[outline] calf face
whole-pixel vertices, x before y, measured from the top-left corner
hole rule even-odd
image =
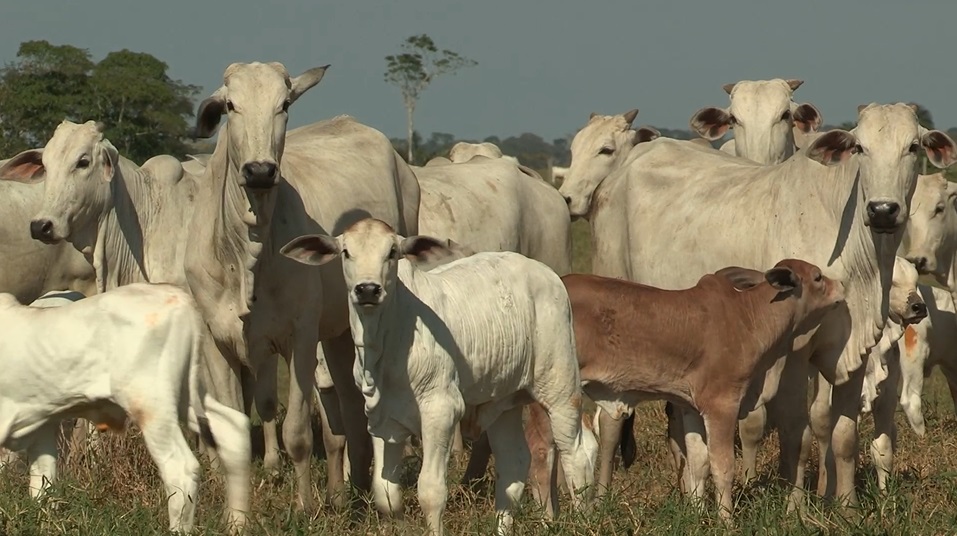
[[[386,302],[394,293],[400,256],[408,257],[413,261],[435,266],[445,259],[463,255],[468,250],[451,248],[453,242],[425,236],[401,237],[386,223],[371,217],[357,222],[336,238],[323,235],[307,235],[294,239],[281,249],[281,254],[305,264],[321,265],[341,255],[345,282],[349,292],[350,300],[357,310],[371,310]]]
[[[912,262],[920,273],[934,275],[946,281],[947,271],[957,245],[957,185],[948,181],[940,174],[919,176],[911,204],[911,210],[906,229],[902,250],[905,257]]]
[[[889,315],[892,322],[902,326],[917,323],[927,316],[927,306],[917,290],[918,278],[918,272],[912,264],[903,258],[896,256],[891,289],[889,295],[890,300]]]

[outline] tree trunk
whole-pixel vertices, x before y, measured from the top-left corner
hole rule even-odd
[[[414,131],[413,124],[413,117],[415,105],[414,101],[410,100],[406,102],[407,116],[407,160],[409,165],[414,165],[413,156],[413,135]]]

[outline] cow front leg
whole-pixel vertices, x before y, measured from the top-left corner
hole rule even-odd
[[[203,343],[203,361],[202,374],[204,383],[207,387],[210,394],[219,402],[229,408],[241,412],[245,409],[242,395],[241,376],[242,366],[237,361],[226,358],[217,345],[208,330],[204,330]],[[211,448],[200,440],[200,448],[209,460],[214,470],[219,470],[218,456],[215,449]]]
[[[278,355],[272,355],[261,365],[254,381],[254,396],[256,408],[259,415],[262,427],[264,442],[264,454],[263,463],[264,469],[278,477],[281,462],[277,428],[278,398],[277,385],[278,377]]]
[[[832,440],[832,448],[835,460],[836,496],[841,503],[846,506],[854,506],[858,504],[854,481],[859,448],[857,423],[860,411],[862,385],[866,371],[866,367],[862,366],[852,372],[847,382],[841,385],[833,387],[832,396],[832,421],[834,425]]]
[[[525,438],[531,457],[531,465],[529,471],[529,482],[533,496],[539,506],[545,509],[546,518],[550,520],[554,519],[558,512],[557,459],[555,455],[555,448],[547,413],[540,403],[534,402],[529,405],[529,416],[525,426]]]
[[[873,404],[873,415],[875,423],[874,438],[870,449],[873,462],[877,470],[879,490],[886,492],[887,482],[893,469],[894,453],[896,449],[897,429],[894,417],[897,404],[896,395],[901,376],[900,359],[894,352],[888,352],[887,361],[888,376],[878,388],[877,397]]]
[[[757,475],[757,453],[763,440],[767,422],[767,409],[764,404],[751,411],[742,419],[738,420],[743,470],[743,484],[748,485]]]
[[[497,517],[497,535],[510,534],[513,522],[513,512],[519,505],[529,471],[530,453],[524,436],[522,422],[522,407],[518,406],[503,413],[487,430],[490,444],[495,457],[495,464],[497,472],[495,506]],[[543,414],[544,409],[535,404]]]
[[[378,437],[372,437],[371,439],[374,462],[372,473],[372,488],[375,507],[379,514],[384,517],[386,522],[401,518],[403,514],[403,499],[400,481],[405,440],[389,443]]]
[[[43,425],[33,433],[33,439],[27,450],[27,455],[29,467],[29,490],[31,498],[38,499],[49,490],[57,475],[57,446],[58,424],[52,421]]]
[[[714,480],[716,503],[719,510],[719,517],[726,522],[731,521],[733,504],[732,499],[732,491],[734,471],[734,431],[738,409],[738,404],[724,404],[718,403],[706,408],[701,408],[706,411],[703,417],[707,435],[707,445],[712,476]],[[736,401],[740,403],[740,396]]]
[[[446,401],[422,401],[420,405],[423,459],[417,485],[417,492],[420,505],[431,533],[437,536],[444,535],[444,528],[442,519],[445,509],[448,495],[447,482],[448,466],[455,423],[460,421],[462,414],[456,415],[455,408],[450,408]],[[525,476],[527,476],[527,463],[525,463]],[[459,407],[465,408],[460,402]]]
[[[833,453],[830,447],[832,434],[831,407],[831,397],[832,387],[820,373],[814,372],[813,379],[814,399],[810,407],[809,420],[811,430],[818,444],[819,458],[817,494],[822,497],[833,495],[835,488],[835,473]]]
[[[780,477],[790,488],[787,504],[788,511],[803,510],[805,495],[805,470],[811,447],[811,431],[809,426],[807,406],[808,371],[807,355],[791,353],[786,359],[777,393],[767,403],[769,419],[776,424],[779,431],[780,453],[778,473]]]
[[[350,481],[354,487],[361,491],[369,491],[371,483],[369,470],[372,462],[371,442],[367,427],[367,419],[364,409],[364,399],[355,382],[353,367],[355,360],[355,349],[350,330],[336,337],[321,342],[328,369],[335,386],[335,392],[338,396],[342,424],[345,434],[350,472]]]
[[[283,427],[283,437],[286,449],[294,465],[297,482],[297,488],[300,508],[309,515],[315,511],[315,502],[313,496],[310,464],[313,447],[313,441],[311,424],[312,418],[312,410],[311,403],[315,384],[316,356],[316,347],[318,342],[313,334],[304,334],[300,333],[295,339],[295,345],[290,364],[290,378],[287,413]]]
[[[596,492],[597,497],[602,497],[610,487],[614,469],[615,454],[621,439],[625,419],[616,419],[610,413],[599,408],[598,419],[599,423],[598,428],[600,450],[599,459],[599,471],[598,484]]]
[[[685,436],[681,414],[676,405],[670,402],[666,402],[665,409],[667,420],[667,432],[669,448],[671,453],[672,464],[677,480],[679,491],[683,494],[688,494],[690,490],[687,466],[687,448],[685,444]]]
[[[486,431],[482,432],[476,440],[472,442],[470,455],[466,469],[461,481],[462,485],[467,487],[473,491],[476,491],[477,483],[485,476],[491,455],[491,449]],[[460,431],[460,425],[456,428]]]
[[[327,473],[326,501],[339,511],[345,507],[347,496],[345,486],[345,477],[346,469],[344,461],[344,456],[346,448],[346,440],[342,430],[339,403],[334,387],[317,389],[317,402],[320,416],[324,450],[326,455]],[[330,415],[336,415],[336,421],[330,420]]]

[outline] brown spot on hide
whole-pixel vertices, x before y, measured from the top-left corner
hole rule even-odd
[[[142,404],[135,402],[130,405],[129,411],[129,415],[132,421],[141,429],[147,424],[151,417],[149,412]]]
[[[151,312],[146,315],[144,321],[147,327],[151,327],[151,328],[156,326],[158,322],[158,314],[155,312]]]
[[[908,355],[908,356],[912,355],[916,348],[917,342],[917,334],[915,330],[912,326],[908,326],[905,328],[904,337],[905,349]]]

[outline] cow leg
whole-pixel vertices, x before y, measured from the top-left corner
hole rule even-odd
[[[703,418],[707,436],[707,445],[711,470],[714,481],[716,501],[719,511],[720,518],[726,522],[731,520],[733,507],[732,498],[732,491],[734,471],[734,432],[739,403],[706,408]],[[736,399],[740,402],[740,397]]]
[[[615,419],[609,412],[599,410],[599,443],[600,447],[599,460],[599,471],[598,484],[596,492],[596,497],[602,497],[610,487],[614,469],[615,456],[622,434],[624,419]]]
[[[205,398],[205,408],[211,432],[217,443],[216,451],[221,464],[225,470],[227,503],[226,520],[231,533],[240,533],[245,525],[249,509],[251,444],[250,443],[250,420],[245,414],[224,406],[208,395]]]
[[[857,506],[857,498],[854,479],[858,455],[858,435],[857,422],[860,411],[862,385],[866,371],[866,367],[862,366],[852,372],[846,383],[833,387],[832,398],[832,421],[834,425],[832,440],[832,448],[835,460],[836,494],[839,501],[844,505]]]
[[[336,434],[329,419],[329,414],[339,414],[340,410],[337,396],[335,394],[334,388],[322,389],[326,392],[325,396],[317,389],[317,403],[320,415],[327,469],[326,502],[338,510],[344,508],[346,503],[344,458],[346,443],[345,437],[342,433]],[[341,431],[341,419],[338,427]],[[327,402],[330,407],[326,408]]]
[[[896,395],[901,373],[900,368],[900,361],[895,352],[888,352],[887,357],[888,376],[880,386],[872,411],[875,423],[875,438],[871,444],[871,456],[877,471],[879,490],[886,491],[887,481],[893,469],[894,452],[896,448],[897,430],[894,415],[897,403]]]
[[[555,518],[558,512],[557,461],[553,439],[547,413],[539,403],[533,402],[529,406],[529,417],[525,425],[525,436],[531,458],[531,465],[529,471],[529,481],[533,497],[539,506],[544,508],[547,519],[551,520]]]
[[[925,378],[924,373],[929,353],[929,344],[924,341],[915,348],[907,348],[906,345],[898,344],[897,348],[901,352],[899,360],[902,378],[902,387],[900,397],[900,403],[911,427],[920,436],[924,436],[926,429],[924,418],[922,412],[922,401],[921,397]],[[946,368],[942,367],[945,377],[949,376]],[[913,329],[911,326],[906,329]],[[957,398],[954,403],[957,405]],[[954,376],[957,381],[957,375]]]
[[[957,413],[957,368],[949,365],[941,365],[941,371],[947,381],[952,401],[955,407],[955,413]]]
[[[830,447],[832,432],[831,409],[831,397],[832,387],[820,373],[815,373],[813,381],[814,399],[810,408],[809,419],[811,430],[817,441],[819,454],[817,494],[823,498],[832,495],[835,490],[835,483],[834,479],[835,471],[833,453]]]
[[[682,421],[686,451],[686,464],[684,477],[686,481],[684,484],[686,492],[698,503],[704,499],[706,482],[711,470],[710,466],[705,427],[702,416],[695,410],[682,406],[675,406],[676,410],[679,414]]]
[[[256,407],[262,426],[264,442],[264,452],[263,465],[264,469],[278,476],[281,461],[277,430],[278,394],[277,390],[278,362],[279,355],[272,355],[261,365],[254,380],[255,384],[254,398]]]
[[[420,506],[432,534],[440,536],[445,533],[442,521],[448,497],[447,478],[453,431],[455,423],[461,420],[462,414],[455,415],[455,411],[449,407],[446,401],[427,401],[420,401],[420,408],[422,427],[422,464],[417,485],[417,492]],[[526,450],[525,472],[522,476],[522,482],[527,475],[528,463],[527,445]],[[514,447],[508,456],[515,456]],[[521,415],[519,411],[519,425],[521,422]],[[521,441],[524,445],[524,439],[520,434]],[[496,466],[499,462],[496,455]],[[464,403],[460,405],[464,410]]]
[[[687,484],[689,480],[687,476],[687,451],[685,443],[685,435],[683,424],[682,416],[678,408],[672,402],[666,402],[665,408],[668,424],[667,430],[669,447],[672,455],[672,464],[677,478],[679,491],[683,494],[690,493],[690,488]]]
[[[490,444],[495,457],[495,465],[497,473],[495,507],[497,515],[497,534],[502,535],[510,533],[513,522],[512,511],[519,506],[526,478],[529,473],[530,453],[524,436],[522,422],[522,407],[518,406],[505,412],[494,421],[487,430]]]
[[[242,366],[237,361],[226,358],[215,343],[211,334],[207,330],[203,337],[203,381],[213,398],[228,407],[237,411],[243,411],[245,407],[242,392],[241,382]],[[214,469],[218,468],[218,459],[215,449],[206,447],[201,440],[200,445]]]
[[[189,532],[193,528],[196,507],[200,466],[189,447],[179,426],[175,402],[169,401],[165,403],[154,403],[151,408],[152,413],[147,413],[144,417],[134,421],[140,427],[147,448],[158,469],[165,486],[168,499],[169,529],[175,532]],[[228,470],[230,466],[228,460],[217,460]]]
[[[464,445],[463,437],[461,431],[461,427],[460,423],[456,423],[453,435],[452,452],[457,455],[463,454],[465,450]]]
[[[47,492],[56,478],[57,470],[57,437],[59,429],[58,423],[54,421],[49,421],[34,432],[32,442],[27,448],[27,456],[29,467],[29,490],[31,498],[38,499]]]
[[[590,505],[593,494],[595,461],[598,455],[598,445],[593,433],[582,425],[581,394],[575,391],[549,400],[539,400],[547,408],[554,441],[557,447],[565,474],[574,509],[582,509]],[[579,390],[579,386],[575,384],[572,389]]]
[[[477,440],[472,442],[469,460],[461,482],[463,486],[467,486],[475,492],[477,483],[485,476],[489,461],[491,457],[491,449],[488,437],[486,432],[482,432]]]
[[[316,349],[318,342],[313,336],[304,336],[303,332],[309,330],[300,330],[289,366],[290,378],[287,413],[283,426],[283,438],[286,449],[293,463],[297,480],[298,495],[301,509],[311,515],[315,509],[315,502],[313,496],[311,474],[311,458],[313,449],[312,422],[312,398],[315,387],[315,373],[317,364]]]
[[[322,341],[323,352],[329,372],[335,384],[335,391],[338,396],[343,428],[345,433],[350,470],[350,482],[360,491],[369,491],[371,483],[369,469],[371,465],[370,437],[367,428],[367,420],[364,410],[364,400],[355,382],[353,374],[353,367],[355,360],[355,349],[350,330],[332,339]]]
[[[751,411],[742,419],[738,421],[743,469],[743,484],[746,485],[757,476],[757,452],[763,440],[767,422],[767,406],[761,405],[760,407]]]
[[[767,406],[769,418],[778,426],[780,447],[779,472],[780,478],[792,488],[788,500],[788,511],[802,510],[804,502],[805,469],[809,457],[811,445],[811,432],[809,427],[807,406],[808,364],[806,356],[791,353],[786,359],[776,395],[768,401]]]
[[[400,481],[405,440],[392,443],[387,443],[381,438],[373,436],[371,440],[374,459],[374,464],[372,472],[372,488],[375,506],[378,512],[388,520],[401,518],[403,513],[403,499]]]

